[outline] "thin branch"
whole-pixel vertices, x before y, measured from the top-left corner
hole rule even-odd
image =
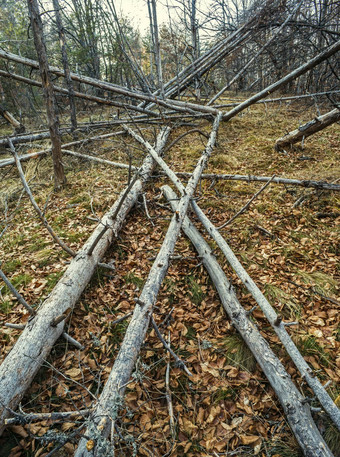
[[[36,202],[33,196],[25,178],[18,155],[14,146],[10,138],[8,138],[8,143],[15,160],[16,165],[19,173],[20,178],[24,187],[35,210],[43,224],[51,235],[55,242],[61,246],[67,253],[73,257],[77,254],[63,242],[54,231],[47,221],[39,207]]]
[[[236,218],[242,214],[247,211],[247,210],[251,204],[266,188],[271,183],[275,176],[274,174],[273,176],[259,191],[255,193],[252,197],[241,210],[236,213],[236,214],[223,224],[221,226],[217,227],[219,230],[225,227],[233,222]]]

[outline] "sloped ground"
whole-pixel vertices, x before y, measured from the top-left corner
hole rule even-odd
[[[212,456],[225,455],[296,456],[300,454],[273,391],[252,356],[226,317],[213,287],[189,241],[182,235],[155,308],[155,319],[165,337],[170,336],[172,348],[185,361],[193,376],[189,378],[170,360],[170,383],[176,428],[173,434],[170,428],[165,379],[166,368],[169,357],[154,332],[150,329],[132,380],[128,387],[125,407],[118,422],[116,455],[157,456]],[[338,317],[339,305],[339,194],[271,184],[254,202],[248,211],[221,231],[250,274],[286,321],[299,321],[299,326],[289,327],[289,331],[303,354],[323,383],[333,381],[327,391],[338,400],[340,371]],[[116,325],[110,325],[114,320],[130,312],[161,244],[171,216],[159,189],[166,179],[154,179],[146,188],[148,217],[142,200],[130,216],[118,239],[104,260],[115,264],[115,273],[98,269],[67,324],[69,333],[86,347],[80,352],[60,339],[21,403],[25,412],[65,411],[91,407],[107,378],[128,324],[129,318]],[[340,126],[336,125],[308,139],[303,150],[298,147],[286,154],[276,153],[273,148],[275,139],[314,116],[315,110],[297,104],[256,106],[220,128],[218,142],[206,172],[214,173],[272,175],[309,179],[334,181],[339,178]],[[36,217],[26,196],[21,196],[21,185],[13,169],[1,172],[0,196],[3,221],[0,231],[7,228],[0,241],[1,268],[30,304],[38,306],[53,288],[67,266],[68,256],[54,245]],[[53,193],[50,158],[25,164],[26,175],[35,196],[53,227],[74,250],[80,247],[96,225],[95,218],[105,213],[127,181],[127,172],[65,157],[69,185],[57,195]],[[202,181],[197,197],[212,221],[219,226],[237,212],[263,184],[232,181]],[[51,438],[61,438],[79,426],[80,422],[62,423],[45,421],[27,425],[11,426],[2,439],[2,456],[45,456],[55,445],[39,438],[49,430],[53,430]],[[145,154],[129,137],[94,143],[81,149],[115,161],[139,163]],[[11,297],[9,290],[1,283],[1,355],[3,359],[14,343],[20,331],[3,327],[6,322],[23,323],[29,316]],[[205,138],[192,133],[179,141],[165,156],[175,171],[191,171],[204,147]],[[304,394],[312,396],[258,309],[251,315]],[[336,456],[340,437],[323,413],[315,413],[315,418]],[[246,309],[251,309],[255,304],[220,254],[216,253]],[[53,455],[72,455],[77,438]],[[170,142],[191,127],[181,127],[172,132]],[[211,125],[203,120],[198,127],[209,134]],[[303,195],[307,196],[301,205],[292,206]]]

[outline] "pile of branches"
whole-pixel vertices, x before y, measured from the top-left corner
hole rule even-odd
[[[81,416],[87,419],[86,426],[82,426],[76,456],[114,455],[115,422],[124,404],[124,395],[148,329],[152,325],[161,342],[187,376],[191,376],[190,368],[174,353],[156,325],[153,315],[158,294],[181,231],[190,239],[218,292],[222,305],[231,321],[249,347],[274,390],[295,436],[306,456],[332,456],[312,417],[309,402],[302,394],[238,300],[234,289],[224,273],[203,236],[187,216],[189,207],[195,212],[204,229],[214,241],[261,309],[294,363],[335,425],[340,429],[340,413],[323,386],[297,349],[286,329],[295,322],[286,322],[276,312],[243,267],[226,241],[194,199],[195,191],[200,179],[206,177],[203,173],[214,148],[221,123],[227,122],[246,109],[332,57],[340,50],[340,41],[335,42],[289,73],[229,110],[222,112],[222,107],[212,105],[219,95],[205,105],[178,99],[180,94],[238,47],[245,44],[251,35],[253,28],[268,19],[264,12],[268,4],[241,27],[222,40],[182,71],[177,77],[163,85],[156,92],[132,90],[96,79],[79,75],[70,71],[49,66],[39,34],[39,18],[32,7],[31,16],[37,50],[42,50],[39,62],[0,50],[1,58],[40,70],[41,81],[25,78],[10,71],[1,71],[0,76],[43,87],[46,99],[49,119],[49,131],[28,134],[24,133],[0,140],[5,152],[9,149],[13,157],[0,160],[0,167],[16,165],[22,184],[43,224],[53,238],[72,258],[68,268],[44,303],[37,309],[32,308],[13,286],[2,271],[0,275],[15,296],[30,313],[30,317],[16,343],[0,367],[0,432],[4,430],[6,425],[24,421],[39,420],[39,415],[25,416],[15,410],[58,338],[62,336],[78,347],[82,346],[65,332],[65,325],[98,265],[111,269],[110,265],[100,263],[109,246],[116,242],[120,230],[156,166],[172,181],[177,193],[165,186],[163,191],[171,206],[173,215],[163,242],[139,296],[135,300],[135,308],[118,355],[115,360],[109,377],[98,399],[91,410],[64,413],[65,417]],[[111,165],[129,169],[133,176],[114,204],[100,220],[96,228],[82,248],[75,252],[61,240],[53,230],[36,202],[23,173],[21,162],[52,152],[57,189],[65,182],[62,165],[62,154],[70,154],[99,162],[104,160],[71,151],[81,140],[62,145],[59,128],[53,106],[54,93],[62,93],[73,99],[77,97],[117,107],[122,111],[117,118],[107,122],[107,126],[122,125],[122,133],[129,135],[145,149],[145,159],[139,169],[126,164],[103,161]],[[175,173],[162,157],[173,121],[190,122],[198,117],[211,120],[211,130],[204,149],[192,173],[188,175]],[[280,151],[339,120],[339,111],[337,107],[328,114],[317,118],[276,142],[276,148]],[[257,180],[266,182],[260,192],[270,183],[289,184],[340,191],[340,185],[308,180],[301,181],[272,177],[213,175],[215,179]],[[51,137],[52,145],[50,149],[20,156],[15,144]],[[138,123],[160,126],[156,142],[153,146],[143,138],[138,130]],[[75,91],[72,86],[76,81],[115,95],[106,98]],[[69,84],[66,88],[51,84],[51,75],[67,78]],[[89,127],[73,124],[66,132]],[[185,186],[181,180],[183,175],[189,179]],[[90,138],[105,138],[116,133]]]

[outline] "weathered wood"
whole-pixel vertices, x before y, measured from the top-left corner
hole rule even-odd
[[[130,90],[124,87],[96,79],[70,72],[71,79],[78,82],[83,83],[111,92],[127,97],[147,102],[152,104],[184,113],[188,113],[188,109],[185,103],[177,101],[175,106],[172,99],[162,99],[158,97],[135,91]],[[35,68],[39,67],[38,62],[4,51],[0,49],[0,58],[3,58]],[[190,109],[194,112],[206,113],[216,115],[219,111],[214,108],[195,104],[191,104]],[[65,72],[57,67],[49,66],[49,72],[63,77]]]
[[[275,392],[282,406],[290,426],[306,457],[320,457],[333,456],[324,441],[313,420],[310,412],[310,408],[294,384],[277,356],[273,353],[265,339],[249,319],[246,312],[239,302],[234,290],[217,261],[210,247],[187,217],[185,218],[182,226],[183,230],[193,244],[217,290],[224,308],[230,319],[252,352]],[[162,189],[170,202],[173,210],[177,212],[176,195],[169,187],[165,186]]]
[[[23,133],[25,130],[25,126],[23,125],[18,121],[15,118],[4,106],[0,104],[0,115],[4,117],[14,128],[15,129],[15,133],[18,134]]]
[[[340,121],[340,110],[337,108],[321,116],[317,117],[301,126],[297,129],[278,139],[275,144],[275,150],[280,151],[300,141],[302,141],[306,138],[314,134],[339,121]]]
[[[117,356],[108,380],[102,392],[85,434],[86,438],[81,439],[74,457],[86,457],[98,455],[98,453],[104,454],[104,450],[110,447],[110,443],[106,442],[106,438],[114,431],[114,423],[118,415],[126,387],[134,367],[149,324],[152,309],[156,301],[159,289],[168,269],[170,257],[174,250],[177,238],[180,233],[181,225],[200,177],[215,144],[217,131],[222,114],[219,114],[215,119],[212,131],[206,148],[198,162],[178,206],[178,210],[171,220],[166,236],[150,271],[144,287],[136,303],[135,309],[127,330],[119,352]],[[94,439],[94,447],[88,451],[86,444],[90,439]]]
[[[212,173],[208,174],[202,174],[201,179],[224,180],[232,180],[248,182],[266,182],[270,181],[277,184],[298,186],[307,188],[311,188],[327,190],[340,191],[340,185],[326,182],[322,181],[308,180],[301,180],[278,177],[270,178],[272,177],[249,175],[225,174],[215,174]],[[189,177],[191,173],[178,172],[177,176]]]
[[[52,421],[70,421],[88,417],[92,410],[93,409],[83,409],[85,410],[73,411],[68,411],[45,413],[15,413],[14,417],[9,418],[5,420],[5,425],[24,424],[29,424],[34,422],[45,421],[47,420]]]
[[[123,103],[118,101],[105,98],[101,98],[101,97],[73,90],[72,91],[72,96],[82,99],[100,104],[104,104],[110,106],[114,106],[126,110],[130,110],[138,112],[147,114],[151,116],[157,116],[157,113],[154,112],[145,108],[143,108],[127,103]],[[9,78],[17,80],[26,84],[32,85],[36,87],[42,87],[42,83],[38,81],[12,73],[0,69],[0,76]],[[59,86],[53,85],[54,92],[60,93],[69,97],[70,95],[70,90]]]
[[[90,279],[98,263],[116,236],[125,220],[126,216],[137,200],[144,183],[149,177],[153,169],[154,161],[148,156],[144,161],[139,173],[140,177],[135,183],[120,210],[113,222],[112,217],[125,193],[124,189],[113,207],[106,213],[83,247],[72,260],[66,271],[33,319],[29,321],[25,329],[12,349],[0,367],[0,434],[4,428],[4,419],[9,416],[8,408],[14,409],[20,401],[26,390],[30,385],[41,364],[47,357],[55,342],[64,331],[65,319],[55,327],[50,326],[55,318],[73,308]],[[170,130],[165,128],[158,136],[156,150],[161,153]],[[105,233],[91,255],[86,254],[105,224],[111,228]]]
[[[98,163],[110,165],[115,167],[125,169],[129,169],[135,171],[139,168],[132,165],[116,162],[111,161],[109,160],[98,158],[94,156],[83,154],[69,150],[62,148],[62,152],[75,157],[96,162]]]
[[[258,304],[274,330],[287,351],[292,360],[301,374],[315,394],[318,399],[325,410],[336,425],[340,430],[340,411],[334,403],[297,348],[286,329],[284,324],[277,325],[278,315],[239,261],[223,237],[199,207],[194,200],[192,206],[198,218],[209,234],[217,244],[223,253],[229,263]]]
[[[278,315],[266,299],[254,282],[247,273],[215,226],[210,221],[194,200],[190,203],[210,236],[212,236],[230,264],[253,296],[259,305],[298,369],[309,385],[312,389],[327,413],[340,430],[340,411],[334,403],[296,347],[285,328],[284,324],[280,325],[276,325]],[[186,190],[178,177],[167,165],[162,158],[158,158],[157,163],[174,184],[182,196]],[[155,156],[155,152],[149,143],[147,146],[149,153]]]
[[[59,121],[56,109],[53,88],[50,76],[47,53],[43,33],[43,25],[40,15],[38,1],[36,0],[27,0],[29,14],[33,32],[34,42],[39,62],[39,69],[42,82],[44,97],[46,105],[46,111],[52,146],[52,153],[54,173],[54,177],[55,189],[59,189],[66,184],[66,178],[62,161],[61,144],[61,140],[59,132]]]
[[[229,120],[248,107],[267,96],[279,88],[297,78],[327,59],[336,53],[340,50],[340,39],[336,42],[325,50],[307,62],[291,72],[287,75],[246,100],[233,109],[229,111],[223,115],[223,120],[227,121]]]
[[[279,103],[286,101],[291,101],[304,99],[309,98],[322,97],[320,96],[336,94],[340,92],[339,90],[334,90],[332,91],[318,92],[316,93],[299,95],[285,96],[280,97],[271,99],[266,99],[257,101],[256,104]],[[215,108],[220,109],[226,107],[233,107],[238,106],[241,101],[237,102],[229,103],[214,105]]]

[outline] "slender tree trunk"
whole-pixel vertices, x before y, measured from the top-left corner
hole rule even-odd
[[[70,76],[70,72],[67,53],[66,46],[66,42],[65,33],[61,17],[60,10],[59,0],[53,0],[53,5],[55,12],[56,21],[60,42],[62,58],[63,66],[65,74],[66,83],[69,95],[70,111],[71,124],[74,131],[77,127],[76,110],[75,104],[74,92],[72,80]]]
[[[27,0],[30,18],[34,37],[34,41],[39,63],[39,67],[41,76],[46,104],[48,123],[50,132],[50,136],[52,144],[52,152],[54,171],[55,188],[58,189],[67,183],[62,162],[61,141],[59,131],[59,120],[56,111],[55,100],[52,82],[50,77],[46,47],[43,34],[43,25],[41,19],[37,0]]]
[[[159,41],[158,27],[157,14],[156,4],[156,0],[151,0],[152,7],[153,23],[153,35],[154,41],[155,57],[157,73],[158,85],[162,98],[164,98],[164,89],[162,71],[161,57]]]
[[[246,312],[239,302],[234,290],[214,256],[213,251],[187,217],[183,221],[182,228],[193,244],[196,250],[216,288],[221,300],[222,304],[232,323],[236,328],[252,352],[278,397],[292,430],[306,457],[332,457],[332,453],[328,448],[316,426],[312,418],[309,405],[294,384],[280,361],[270,348],[267,342],[249,318]],[[177,196],[167,185],[162,188],[174,211],[178,208],[174,200]]]

